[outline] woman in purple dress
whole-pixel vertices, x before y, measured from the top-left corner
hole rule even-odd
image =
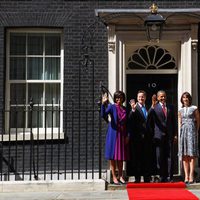
[[[126,109],[122,104],[124,103],[125,99],[125,95],[122,91],[118,91],[114,93],[114,104],[112,104],[108,103],[108,98],[107,96],[103,96],[102,101],[101,111],[101,115],[104,119],[108,117],[109,115],[109,121],[106,138],[105,151],[105,158],[110,161],[110,166],[112,174],[113,179],[113,183],[116,184],[125,183],[125,181],[123,177],[123,161],[126,161],[128,158],[128,136],[126,126],[127,122],[127,118]],[[118,168],[118,179],[115,173],[116,169],[116,165]]]

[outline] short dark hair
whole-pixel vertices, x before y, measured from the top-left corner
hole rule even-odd
[[[165,91],[164,90],[160,90],[157,92],[157,96],[159,96],[161,93],[167,95]]]
[[[118,98],[122,97],[123,99],[122,103],[123,102],[124,104],[125,100],[125,93],[121,91],[116,91],[114,94],[114,101],[116,104],[116,98]]]
[[[147,96],[146,92],[143,90],[139,90],[137,93],[137,94],[142,93],[146,96]]]
[[[180,100],[182,104],[182,107],[184,107],[183,98],[185,96],[188,98],[189,102],[189,106],[191,106],[192,102],[192,97],[189,92],[185,92],[181,95],[181,99]]]

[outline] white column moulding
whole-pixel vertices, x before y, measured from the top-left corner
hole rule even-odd
[[[192,90],[193,104],[198,105],[198,55],[197,51],[198,45],[198,25],[196,24],[192,24],[191,27],[191,47],[192,69]]]
[[[181,43],[181,65],[179,73],[178,82],[178,99],[179,101],[182,94],[182,93],[186,91],[190,93],[192,92],[192,79],[191,81],[192,75],[192,71],[191,54],[191,38],[189,33],[185,33],[183,36]],[[180,109],[181,105],[178,101]]]
[[[115,29],[115,25],[109,25],[108,28],[108,60],[108,88],[112,95],[116,90],[117,88],[116,81],[117,77],[116,60],[116,38]]]
[[[126,92],[123,90],[125,89],[124,86],[125,79],[124,75],[125,76],[124,61],[124,52],[123,45],[122,41],[119,41],[119,57],[118,55],[119,61],[119,76],[118,81],[119,79],[118,83],[119,81],[119,90]]]

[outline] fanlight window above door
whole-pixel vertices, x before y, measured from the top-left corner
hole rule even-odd
[[[138,49],[129,57],[128,62],[127,69],[132,69],[139,70],[143,69],[146,70],[150,69],[148,70],[156,69],[154,70],[167,69],[177,69],[176,63],[174,58],[167,50],[155,45],[152,46],[148,45],[149,46],[145,46]]]

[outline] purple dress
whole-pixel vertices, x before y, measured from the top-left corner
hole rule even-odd
[[[106,138],[105,151],[105,155],[106,159],[111,160],[124,160],[122,161],[128,160],[129,156],[128,149],[128,144],[126,144],[127,131],[126,126],[127,120],[126,116],[127,116],[125,107],[122,107],[115,104],[109,104],[107,108],[103,105],[102,104],[101,110],[101,114],[104,118],[108,116],[109,115],[111,120],[109,121]]]

